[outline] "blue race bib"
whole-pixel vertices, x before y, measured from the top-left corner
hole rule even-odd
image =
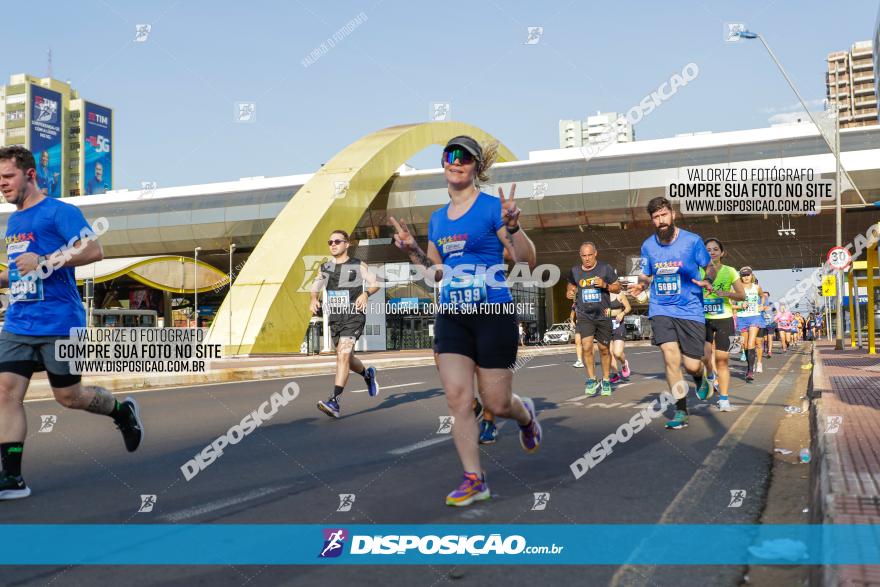
[[[601,293],[599,289],[593,288],[585,288],[581,290],[581,301],[584,303],[600,303],[601,299]]]
[[[485,281],[485,275],[464,275],[453,278],[442,285],[441,292],[441,304],[450,305],[457,309],[460,308],[474,306],[487,301],[487,291]]]
[[[14,262],[10,264],[8,275],[9,279],[9,288],[11,303],[41,301],[44,299],[43,285],[43,280],[39,278],[32,279],[22,279]]]
[[[723,299],[719,298],[714,298],[712,299],[704,299],[703,306],[704,304],[704,313],[712,315],[719,315],[723,313],[724,309]]]
[[[654,279],[655,289],[658,296],[672,296],[679,295],[681,291],[681,283],[680,276],[677,274],[656,275]]]

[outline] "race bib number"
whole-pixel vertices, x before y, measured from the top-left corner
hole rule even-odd
[[[343,313],[348,311],[350,303],[349,292],[348,290],[328,290],[328,305],[332,313]]]
[[[612,319],[612,329],[615,330],[620,327],[620,322],[615,319]]]
[[[585,288],[581,290],[581,300],[583,303],[587,303],[591,304],[596,303],[600,303],[601,299],[601,293],[599,289],[593,288]]]
[[[656,285],[656,292],[658,296],[670,296],[679,295],[681,291],[681,282],[680,277],[677,273],[675,274],[656,275],[654,281]]]
[[[747,312],[753,314],[757,314],[759,311],[759,304],[760,300],[756,294],[747,294]]]
[[[442,286],[441,293],[441,303],[449,305],[458,308],[473,306],[487,301],[487,292],[484,275],[478,275],[474,276],[466,275],[462,276],[454,277]]]
[[[21,279],[17,271],[9,273],[10,281],[9,288],[11,299],[11,303],[40,301],[44,300],[43,283],[42,279],[37,278],[32,280],[28,279]]]
[[[719,315],[723,313],[724,307],[723,300],[719,298],[714,298],[712,299],[704,299],[703,306],[704,304],[704,313],[711,315]]]

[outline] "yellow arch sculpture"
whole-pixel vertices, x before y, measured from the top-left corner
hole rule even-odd
[[[432,144],[443,145],[454,136],[467,134],[482,142],[494,139],[479,128],[459,122],[431,122],[390,127],[359,139],[334,156],[303,186],[285,207],[263,236],[245,264],[217,313],[209,333],[211,343],[224,345],[225,354],[245,355],[299,352],[311,317],[309,310],[309,293],[301,286],[312,268],[299,261],[310,256],[325,257],[328,253],[326,239],[331,230],[340,229],[352,232],[378,192],[399,167],[415,154]],[[517,158],[505,147],[500,145],[498,161],[511,161]]]

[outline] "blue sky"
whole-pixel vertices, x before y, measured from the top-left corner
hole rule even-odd
[[[877,1],[848,1],[845,10],[833,3],[799,0],[647,2],[526,2],[418,3],[389,0],[373,2],[143,2],[104,0],[93,2],[42,2],[39,15],[31,11],[0,35],[3,83],[14,72],[46,75],[46,49],[52,47],[55,78],[70,79],[84,97],[115,108],[115,187],[139,188],[142,180],[165,186],[310,172],[358,137],[390,125],[427,120],[431,101],[451,101],[453,118],[480,126],[501,139],[521,158],[533,150],[558,147],[558,119],[581,118],[596,111],[625,111],[690,62],[698,63],[700,75],[636,126],[637,139],[665,137],[681,132],[734,130],[767,126],[771,117],[796,111],[796,99],[758,42],[723,43],[724,22],[743,22],[766,37],[807,100],[822,108],[826,54],[871,37],[878,10]],[[304,68],[303,58],[361,12],[367,19],[313,64]],[[257,103],[255,123],[234,123],[235,102]],[[525,45],[529,25],[545,27],[539,44]],[[147,42],[133,43],[136,23],[152,25]],[[415,158],[419,167],[432,165],[437,153]]]

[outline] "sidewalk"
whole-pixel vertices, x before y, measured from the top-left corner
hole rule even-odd
[[[814,468],[812,472],[812,507],[815,522],[830,524],[880,524],[880,355],[870,355],[864,350],[846,348],[842,351],[834,351],[833,343],[819,342],[813,350],[814,367],[811,392],[815,408],[811,415]],[[822,585],[851,585],[880,587],[880,568],[871,566],[842,566],[822,568]]]
[[[335,372],[335,359],[333,355],[284,355],[234,358],[212,361],[210,371],[203,373],[140,374],[132,373],[83,377],[83,384],[103,386],[113,392],[179,386],[298,377],[309,375],[331,374]],[[433,352],[429,349],[356,353],[368,365],[373,365],[380,369],[434,365]],[[557,355],[568,355],[574,361],[575,349],[573,344],[519,347],[518,364],[523,366],[530,356]],[[52,392],[44,373],[36,373],[33,378],[26,399],[38,399],[52,397]],[[628,347],[645,346],[650,343],[644,341],[627,342]]]

